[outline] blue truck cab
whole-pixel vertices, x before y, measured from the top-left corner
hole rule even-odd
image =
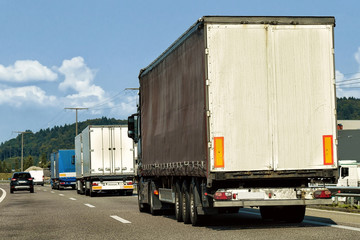
[[[59,189],[67,187],[71,187],[75,190],[76,181],[75,158],[75,149],[70,149],[68,150],[59,150],[51,154],[51,185],[52,189]]]

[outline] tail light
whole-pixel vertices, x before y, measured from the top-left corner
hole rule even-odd
[[[153,191],[154,195],[159,195],[159,191],[157,190],[155,190]]]
[[[16,181],[17,179],[16,178],[12,178],[11,181]]]
[[[92,185],[93,186],[98,186],[98,183],[93,182]]]
[[[330,191],[326,189],[327,190],[318,190],[314,192],[314,198],[321,199],[328,199],[332,197],[331,191]]]
[[[231,200],[232,198],[232,193],[230,192],[216,192],[214,196],[214,199],[217,200]]]
[[[133,185],[133,182],[127,182],[127,185]]]
[[[32,178],[28,178],[29,181],[32,181],[34,179]]]
[[[64,182],[60,182],[60,185],[64,185],[66,183]]]

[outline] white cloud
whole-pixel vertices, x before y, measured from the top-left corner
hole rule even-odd
[[[118,106],[117,107],[115,106],[111,112],[114,114],[121,116],[123,118],[125,118],[130,115],[136,112],[137,111],[138,95],[133,95],[135,96],[128,96],[125,98],[120,100],[120,102]]]
[[[0,104],[7,104],[18,107],[28,104],[51,105],[55,103],[56,101],[56,97],[54,96],[47,96],[45,92],[41,88],[34,86],[28,86],[24,87],[14,88],[9,88],[1,89],[0,92]]]
[[[28,60],[17,60],[14,64],[7,67],[0,65],[0,81],[17,82],[41,81],[55,81],[58,75],[45,66],[41,65],[38,61]]]
[[[337,70],[336,73],[336,79],[337,85],[336,89],[337,97],[351,97],[360,98],[360,73],[357,73],[350,75],[345,76],[344,74]],[[357,71],[360,72],[360,46],[357,51],[354,55],[354,57],[357,63],[358,63],[358,67]]]
[[[88,106],[96,104],[96,102],[100,101],[104,99],[105,91],[101,87],[94,84],[93,83],[96,73],[96,71],[89,68],[85,63],[83,58],[79,56],[80,57],[75,57],[70,60],[64,60],[60,68],[58,68],[58,71],[65,76],[65,80],[59,84],[59,89],[63,91],[72,90],[76,91],[76,93],[66,97],[72,105],[84,106]]]

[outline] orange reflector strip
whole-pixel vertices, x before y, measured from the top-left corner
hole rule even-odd
[[[214,137],[214,167],[217,168],[224,168],[224,137]]]
[[[333,136],[331,135],[324,135],[323,138],[323,147],[324,161],[324,165],[332,165],[334,164],[333,151]]]

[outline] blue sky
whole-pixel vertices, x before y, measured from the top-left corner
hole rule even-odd
[[[359,15],[360,1],[354,0],[347,1],[323,0],[282,1],[278,0],[266,1],[239,1],[215,0],[205,1],[187,0],[177,1],[103,0],[64,0],[60,1],[38,0],[0,0],[0,131],[0,143],[17,136],[13,131],[30,130],[34,132],[50,127],[75,123],[75,112],[63,108],[68,107],[88,107],[88,110],[79,111],[79,121],[103,116],[124,119],[136,110],[136,91],[124,91],[125,88],[138,87],[138,76],[140,69],[148,65],[199,18],[206,15],[263,16],[336,16],[335,37],[335,63],[338,81],[360,78],[360,19]],[[338,96],[354,96],[360,98],[360,90],[353,84],[337,89]]]

